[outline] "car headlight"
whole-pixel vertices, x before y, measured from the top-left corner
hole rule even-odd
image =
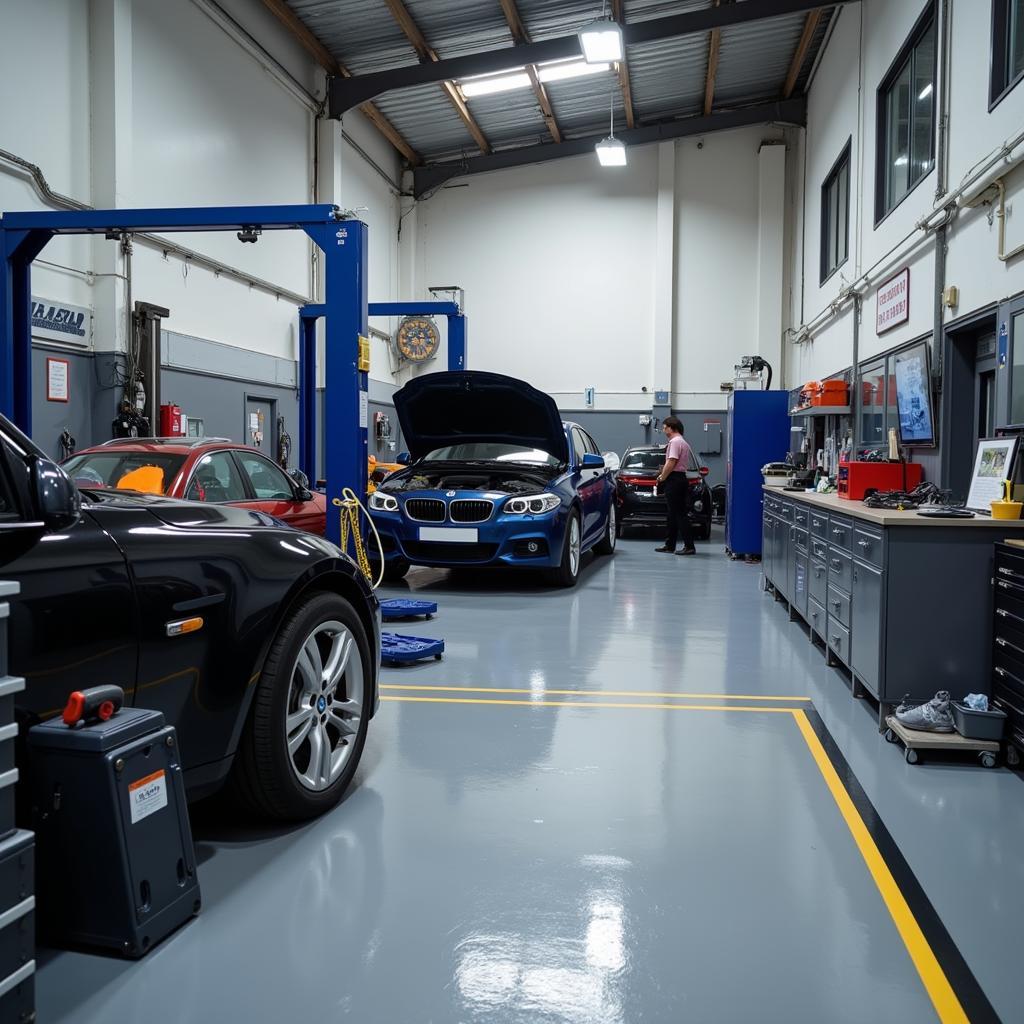
[[[551,511],[560,506],[561,500],[557,495],[549,493],[514,497],[505,502],[504,512],[517,515],[534,514],[544,514]]]
[[[371,511],[397,512],[399,507],[397,499],[391,495],[378,490],[371,495],[369,503]]]

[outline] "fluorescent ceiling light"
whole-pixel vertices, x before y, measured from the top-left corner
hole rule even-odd
[[[525,71],[520,71],[510,74],[481,76],[462,80],[458,83],[464,95],[468,98],[494,94],[529,87],[531,83],[529,77]]]
[[[564,61],[558,61],[539,65],[537,71],[539,80],[546,83],[582,77],[607,71],[611,69],[610,63],[589,63],[577,58]]]
[[[597,143],[595,149],[601,166],[625,166],[627,161],[625,144],[619,139],[610,136]]]
[[[922,90],[919,94],[918,100],[922,101],[928,98],[931,94],[933,90],[933,83],[928,83]]]
[[[531,80],[524,67],[505,72],[471,77],[459,81],[459,85],[465,97],[470,98],[496,94],[531,87]],[[611,63],[588,64],[581,58],[570,59],[544,63],[537,66],[537,75],[540,81],[545,83],[567,80],[591,75],[611,70]]]
[[[622,29],[616,22],[609,20],[596,21],[580,30],[578,34],[584,58],[587,63],[603,63],[621,61],[623,57],[623,44]]]

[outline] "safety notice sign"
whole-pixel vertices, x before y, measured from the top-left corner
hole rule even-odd
[[[129,784],[128,789],[131,819],[133,825],[168,805],[168,800],[166,774],[164,770],[159,770]]]

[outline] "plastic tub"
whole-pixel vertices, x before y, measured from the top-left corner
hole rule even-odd
[[[1005,520],[1016,520],[1020,519],[1022,507],[1024,507],[1023,502],[999,500],[990,502],[992,516],[994,519]]]
[[[987,711],[976,711],[957,701],[951,702],[954,725],[958,733],[965,738],[998,741],[1002,739],[1007,716],[1001,709],[991,708]]]

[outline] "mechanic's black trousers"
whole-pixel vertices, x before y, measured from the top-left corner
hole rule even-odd
[[[681,535],[685,548],[694,547],[694,533],[689,519],[690,501],[690,490],[686,472],[672,472],[664,485],[668,510],[666,546],[674,549]]]

